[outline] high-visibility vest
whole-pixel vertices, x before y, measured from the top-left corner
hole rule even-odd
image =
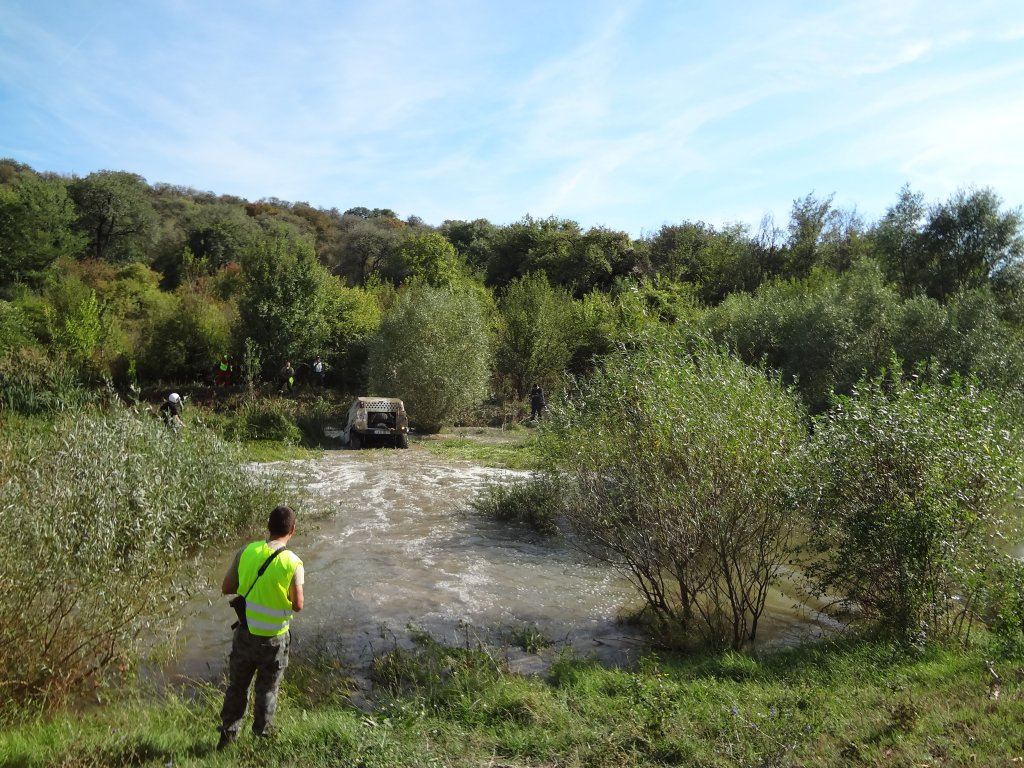
[[[226,362],[222,361],[218,364],[219,366],[219,370],[223,372],[227,372],[229,369],[229,364]]]
[[[259,569],[273,551],[266,541],[257,541],[249,544],[242,553],[239,561],[238,572],[239,580],[238,593],[244,595],[252,587],[246,598],[246,620],[250,634],[268,637],[280,635],[288,631],[293,613],[288,593],[295,572],[302,561],[291,550],[280,553],[270,564],[263,575],[256,580]]]

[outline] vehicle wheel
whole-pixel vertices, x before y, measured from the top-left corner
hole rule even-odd
[[[358,450],[362,447],[362,439],[360,434],[356,432],[350,432],[349,441],[349,446],[351,449]]]
[[[398,435],[395,443],[397,448],[403,449],[407,449],[409,445],[408,435],[403,433]]]

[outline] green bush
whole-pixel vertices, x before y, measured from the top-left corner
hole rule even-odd
[[[578,391],[551,405],[541,443],[549,473],[567,480],[566,516],[594,554],[619,568],[634,582],[665,639],[697,634],[707,646],[740,648],[755,639],[768,591],[788,557],[790,535],[798,520],[787,500],[805,430],[795,398],[774,379],[711,347],[692,347],[675,336],[638,338],[635,350],[614,354]]]
[[[281,398],[247,400],[236,412],[225,430],[226,438],[240,440],[272,440],[297,444],[302,438],[302,433],[296,423],[293,404]]]
[[[146,342],[138,357],[139,375],[149,380],[161,379],[182,381],[201,380],[209,375],[215,362],[229,347],[231,340],[231,318],[229,310],[211,298],[180,288],[174,303],[153,319],[146,333]]]
[[[322,397],[318,397],[315,401],[299,403],[295,419],[296,426],[306,444],[313,446],[320,446],[325,440],[325,428],[339,422],[343,409]]]
[[[0,355],[5,355],[20,348],[35,345],[35,341],[31,333],[27,316],[17,305],[4,300],[0,300]]]
[[[441,427],[458,421],[486,398],[489,375],[490,348],[483,308],[475,295],[468,291],[458,292],[416,284],[402,293],[396,306],[384,319],[377,334],[370,342],[368,373],[369,385],[374,395],[400,397],[404,401],[411,425],[426,432],[438,432]]]
[[[523,480],[490,484],[478,492],[470,502],[472,508],[479,514],[499,521],[524,524],[545,535],[552,535],[558,532],[557,522],[562,510],[562,498],[558,486],[547,476],[538,476]]]
[[[149,642],[180,620],[179,608],[202,582],[195,558],[203,545],[224,539],[244,526],[263,521],[280,494],[243,470],[237,448],[192,425],[174,433],[153,417],[118,407],[111,412],[72,413],[49,423],[9,418],[0,434],[0,527],[10,533],[0,565],[0,611],[5,617],[0,633],[0,715],[11,715],[15,707],[56,705],[100,683],[108,673],[130,669],[144,640]]]
[[[985,613],[990,576],[1001,571],[996,566],[1008,556],[996,546],[1010,531],[1010,517],[1020,515],[1013,493],[1023,480],[1020,431],[974,383],[955,379],[948,385],[896,377],[863,381],[851,396],[837,398],[832,409],[817,419],[810,448],[809,508],[814,556],[808,569],[819,591],[841,597],[840,606],[875,630],[907,644],[931,637],[966,639],[974,620]],[[1012,605],[1004,594],[997,602]]]
[[[34,347],[25,347],[8,353],[0,359],[0,410],[27,415],[78,408],[92,397],[83,387],[74,369],[64,364],[62,360],[50,357],[41,349]]]
[[[900,310],[899,297],[894,288],[886,284],[877,266],[865,259],[841,276],[820,268],[803,280],[775,280],[761,286],[754,295],[733,294],[707,315],[714,338],[728,345],[741,359],[753,365],[764,364],[777,371],[798,390],[808,408],[815,413],[827,409],[833,391],[848,393],[864,371],[875,376],[887,362],[894,340],[894,330]]]
[[[543,272],[529,274],[514,280],[506,286],[498,305],[495,364],[495,376],[513,398],[526,398],[534,384],[541,383],[549,389],[560,379],[572,355],[572,341],[577,335],[573,326],[573,301],[567,290],[552,288]]]

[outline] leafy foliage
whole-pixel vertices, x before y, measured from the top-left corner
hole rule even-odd
[[[875,240],[890,277],[898,281],[906,296],[922,291],[943,302],[962,289],[972,289],[986,285],[1003,271],[1019,263],[1024,254],[1021,213],[1019,209],[1002,210],[1002,201],[995,192],[988,188],[959,190],[948,201],[936,203],[926,210],[922,195],[904,187],[896,204],[889,209],[876,228]]]
[[[37,347],[32,346],[10,351],[0,359],[0,411],[29,415],[74,409],[91,399],[76,372],[62,360],[50,357]]]
[[[650,241],[650,255],[651,265],[659,275],[694,285],[701,298],[708,304],[717,304],[731,292],[753,290],[767,277],[764,267],[755,256],[753,242],[743,225],[732,225],[720,231],[702,222],[677,225],[664,225]]]
[[[923,231],[918,252],[918,282],[928,293],[941,299],[954,293],[960,288],[975,288],[987,284],[991,275],[1024,256],[1024,238],[1021,234],[1021,214],[1019,209],[1006,212],[1000,210],[1002,201],[991,189],[957,191],[949,201],[933,206]]]
[[[166,627],[176,619],[180,604],[201,581],[192,556],[205,541],[220,539],[264,514],[274,503],[272,489],[246,474],[234,449],[202,429],[169,430],[157,419],[119,408],[107,413],[77,413],[46,428],[27,422],[8,423],[0,438],[0,526],[20,533],[9,542],[0,565],[0,609],[7,618],[0,629],[0,702],[35,700],[45,706],[59,703],[98,683],[103,675],[131,665],[144,634],[152,638],[153,627]]]
[[[461,278],[461,262],[456,249],[440,234],[434,233],[409,236],[399,246],[391,276],[397,283],[410,279],[423,281],[435,287],[454,288]]]
[[[44,269],[60,257],[73,255],[83,248],[86,240],[71,229],[76,217],[76,211],[64,184],[57,178],[44,179],[27,170],[17,173],[12,184],[0,184],[0,285],[38,277]]]
[[[90,292],[63,318],[63,322],[54,330],[53,337],[55,343],[81,371],[87,371],[96,353],[100,351],[102,343],[109,333],[109,327],[101,313],[101,309],[94,290]]]
[[[775,380],[717,350],[705,347],[691,350],[673,337],[639,339],[634,351],[615,354],[575,394],[552,406],[545,437],[550,472],[568,480],[567,517],[595,554],[620,569],[633,581],[666,637],[697,632],[710,646],[740,648],[755,637],[767,594],[787,556],[790,534],[797,520],[785,502],[803,432],[796,402]]]
[[[439,230],[456,249],[463,260],[471,269],[481,269],[485,267],[492,248],[492,243],[498,232],[498,227],[485,219],[477,219],[473,221],[447,220],[440,226]]]
[[[552,535],[558,532],[557,522],[562,510],[561,489],[549,477],[537,476],[519,481],[495,483],[484,487],[471,501],[471,506],[478,514],[500,521],[524,524],[545,535]]]
[[[516,399],[525,397],[534,383],[541,383],[549,387],[560,379],[570,359],[573,344],[572,299],[566,291],[552,288],[544,273],[532,273],[509,283],[498,303],[495,373],[499,380],[507,383],[508,390]]]
[[[634,284],[622,284],[613,294],[594,290],[571,304],[571,322],[562,321],[563,328],[569,327],[572,331],[565,331],[572,355],[568,365],[568,373],[579,376],[589,374],[600,361],[619,344],[643,332],[645,328],[655,326],[657,321],[650,313],[644,299]]]
[[[351,285],[363,285],[375,275],[379,276],[386,265],[394,261],[402,239],[400,229],[393,224],[394,219],[374,217],[367,219],[360,217],[351,221],[326,248],[325,261],[334,274],[341,276]]]
[[[35,341],[31,334],[25,314],[17,305],[7,301],[0,300],[0,355],[4,355],[22,348],[33,346]]]
[[[232,319],[227,313],[226,308],[204,295],[195,293],[184,287],[177,292],[173,305],[154,317],[146,335],[146,344],[140,352],[138,359],[138,371],[147,378],[180,381],[202,380],[207,377],[219,355],[230,348]]]
[[[248,256],[243,265],[247,280],[246,288],[239,304],[239,331],[256,342],[263,351],[264,373],[269,375],[286,360],[310,359],[324,348],[331,334],[333,311],[329,281],[330,275],[317,260],[312,247],[308,242],[278,230],[264,238]]]
[[[715,338],[727,343],[734,352],[751,365],[763,364],[782,373],[787,382],[792,382],[815,413],[824,410],[833,391],[848,392],[864,371],[876,375],[888,360],[894,340],[894,328],[899,318],[899,296],[884,281],[878,268],[871,261],[862,261],[848,272],[840,275],[819,269],[803,281],[773,281],[765,284],[752,296],[734,294],[709,314],[708,322]]]
[[[398,397],[404,400],[411,424],[427,432],[436,432],[444,425],[458,420],[484,399],[489,375],[490,342],[486,332],[486,321],[481,303],[473,293],[455,292],[423,285],[410,286],[401,294],[397,304],[383,319],[379,331],[369,343],[368,381],[373,394]]]
[[[596,288],[608,288],[615,278],[631,274],[642,259],[641,250],[625,234],[598,228],[583,232],[576,222],[554,217],[538,220],[526,215],[522,220],[500,229],[490,241],[491,251],[486,267],[487,284],[499,289],[514,279],[532,272],[545,272],[554,285],[571,290],[576,297],[581,296]]]
[[[327,287],[331,294],[328,303],[332,308],[330,336],[325,342],[322,354],[332,381],[351,390],[363,389],[365,380],[365,366],[367,358],[367,345],[381,324],[381,307],[377,295],[366,289],[357,287],[349,288],[332,279]]]
[[[923,637],[966,637],[977,614],[989,567],[1004,558],[997,545],[1009,530],[1012,495],[1024,478],[1019,434],[975,383],[956,379],[947,385],[885,376],[862,382],[853,394],[837,398],[834,408],[816,419],[810,450],[812,543],[823,557],[812,559],[809,568],[818,590],[843,596],[843,605],[878,631],[907,643]]]
[[[158,221],[157,215],[148,197],[148,188],[144,179],[136,174],[104,170],[93,173],[82,179],[74,179],[69,186],[69,191],[77,206],[79,213],[77,227],[88,240],[87,252],[93,257],[114,262],[145,260],[149,250],[156,244]]]
[[[259,400],[248,400],[237,410],[225,431],[227,438],[245,440],[271,440],[294,444],[300,441],[302,434],[296,422],[292,406],[286,401],[279,398]]]

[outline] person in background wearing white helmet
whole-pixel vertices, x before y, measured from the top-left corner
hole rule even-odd
[[[159,412],[167,425],[175,428],[185,426],[181,418],[182,400],[178,394],[172,392],[164,403],[160,407]]]

